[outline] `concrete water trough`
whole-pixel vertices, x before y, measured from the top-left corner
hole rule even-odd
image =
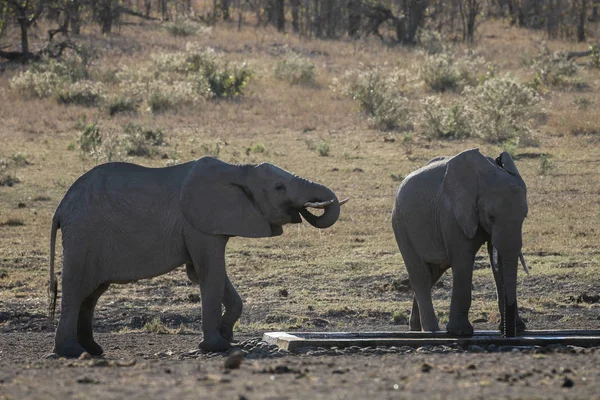
[[[504,338],[499,331],[475,331],[472,337],[460,337],[452,336],[445,332],[419,332],[413,331],[391,332],[268,332],[264,334],[263,340],[278,347],[292,351],[301,347],[331,347],[335,346],[339,348],[354,346],[364,347],[379,346],[402,346],[419,347],[427,345],[457,345],[463,347],[471,345],[522,346],[542,346],[559,344],[586,347],[600,346],[600,330],[532,330],[521,333],[518,337]]]

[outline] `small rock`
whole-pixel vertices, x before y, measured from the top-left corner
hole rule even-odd
[[[427,373],[431,371],[432,368],[433,370],[433,366],[432,366],[427,363],[423,363],[421,366],[421,371],[425,373]]]
[[[18,204],[18,208],[26,208],[26,204],[22,202],[19,202]]]
[[[574,386],[574,381],[568,377],[564,377],[563,384],[562,382],[562,387],[570,388]]]
[[[227,357],[223,366],[227,369],[238,369],[241,365],[242,362],[244,358],[244,355],[242,351],[238,350],[234,351],[232,354]]]
[[[99,382],[91,378],[87,377],[83,376],[85,377],[81,377],[76,380],[77,383],[86,384],[92,384],[97,383]]]
[[[357,172],[361,173],[365,171],[364,170],[358,167],[356,168],[355,169],[354,167],[353,172]]]
[[[287,289],[280,289],[278,292],[279,296],[282,297],[287,298],[289,294]]]
[[[197,303],[201,300],[199,295],[194,293],[192,293],[187,296],[189,301],[192,303]]]
[[[81,360],[87,360],[91,359],[91,355],[87,352],[83,352],[79,357],[78,359]]]
[[[41,358],[46,359],[58,359],[61,357],[56,353],[50,353],[45,355]]]
[[[468,347],[468,351],[475,353],[480,353],[485,351],[486,350],[482,347],[477,345],[469,345]]]
[[[136,363],[136,359],[132,359],[130,360],[118,360],[116,361],[116,365],[120,367],[130,367],[135,365]]]

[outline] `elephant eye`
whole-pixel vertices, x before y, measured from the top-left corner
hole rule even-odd
[[[494,215],[490,215],[489,218],[490,222],[493,223],[494,223],[496,218],[495,217]]]
[[[285,186],[283,184],[279,183],[275,185],[275,190],[279,192],[285,192],[286,190]]]

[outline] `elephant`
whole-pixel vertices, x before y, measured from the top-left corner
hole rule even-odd
[[[164,274],[184,264],[189,278],[200,286],[203,338],[198,347],[208,351],[224,351],[231,346],[234,325],[242,313],[242,300],[226,274],[225,253],[228,238],[235,236],[257,238],[281,235],[285,224],[302,222],[302,217],[316,228],[328,228],[338,220],[341,205],[333,191],[327,187],[300,177],[269,163],[254,165],[233,165],[208,156],[182,164],[161,168],[149,168],[129,163],[115,162],[99,165],[79,177],[69,189],[57,208],[52,220],[50,243],[50,313],[53,318],[58,288],[54,272],[54,256],[57,230],[62,230],[63,255],[61,313],[56,331],[54,352],[62,356],[77,357],[85,351],[92,355],[102,355],[104,349],[93,339],[92,324],[94,310],[100,296],[113,284],[127,283]],[[319,217],[309,211],[308,207],[325,209]]]
[[[527,188],[510,154],[504,151],[495,159],[483,155],[476,148],[464,151],[452,157],[437,157],[421,168],[408,175],[401,184],[397,193],[392,214],[392,225],[397,243],[408,273],[410,284],[414,292],[412,309],[409,321],[410,331],[440,331],[432,302],[431,289],[447,269],[451,267],[453,281],[449,319],[446,329],[449,334],[459,336],[471,336],[474,330],[467,316],[471,305],[472,273],[476,254],[483,244],[487,244],[498,296],[498,305],[501,317],[500,330],[509,338],[525,330],[525,324],[518,314],[517,301],[517,269],[519,257],[527,273],[527,269],[522,253],[522,224],[528,213]]]

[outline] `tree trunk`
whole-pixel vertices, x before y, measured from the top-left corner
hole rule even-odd
[[[578,42],[582,42],[585,41],[585,25],[587,10],[587,0],[581,0],[581,4],[579,12],[579,21],[577,29],[577,38]]]
[[[320,4],[320,0],[314,0],[314,14],[315,36],[318,38],[322,37],[322,24],[321,15]]]
[[[276,0],[274,1],[275,9],[276,27],[279,32],[284,32],[285,28],[285,17],[284,0]]]
[[[230,18],[230,0],[221,0],[221,8],[223,19],[224,21],[228,21]]]
[[[600,0],[593,0],[591,18],[590,16],[590,21],[594,22],[598,21],[599,12],[598,10],[600,6]]]
[[[358,36],[360,28],[361,18],[361,0],[349,0],[348,7],[349,16],[348,17],[348,35],[352,38]]]
[[[29,26],[28,22],[24,16],[23,18],[19,18],[18,22],[19,22],[21,34],[21,47],[23,55],[23,57],[26,61],[28,59],[30,55],[29,51],[28,34],[28,30]]]
[[[300,1],[301,0],[290,0],[291,7],[292,25],[293,31],[294,33],[298,33],[300,29],[299,11]]]

